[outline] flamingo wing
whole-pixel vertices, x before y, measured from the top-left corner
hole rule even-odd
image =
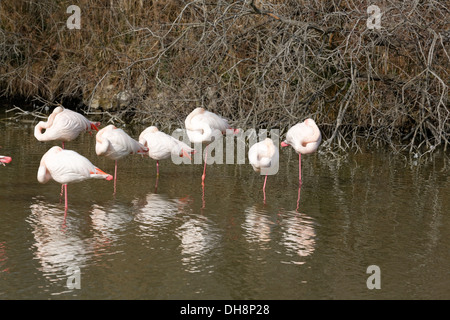
[[[144,154],[147,150],[147,148],[134,139],[129,136],[124,130],[117,128],[111,125],[110,125],[100,130],[97,134],[96,141],[96,151],[97,155],[103,155],[108,157],[114,160],[117,160],[130,154],[134,154],[139,153]]]
[[[229,125],[227,120],[213,113],[208,111],[204,111],[204,112],[199,114],[192,118],[192,125],[196,128],[201,130],[202,126],[207,125],[212,129],[218,130],[222,132],[222,133],[231,128],[231,126]]]
[[[260,171],[261,168],[268,168],[276,161],[278,161],[279,155],[278,150],[271,139],[268,138],[263,141],[257,143],[252,146],[249,151],[248,156],[250,164],[252,165],[255,171]]]
[[[316,151],[321,141],[321,137],[320,130],[312,119],[308,119],[303,122],[299,123],[295,125],[289,129],[286,135],[286,140],[282,143],[291,145],[297,153],[305,154],[310,153]]]
[[[34,134],[37,140],[42,141],[51,141],[55,140],[66,141],[71,141],[78,137],[79,134],[84,131],[89,131],[96,128],[95,124],[80,114],[71,110],[61,107],[57,107],[49,117],[47,122],[40,121],[36,126]],[[46,129],[44,133],[42,133],[42,129]]]

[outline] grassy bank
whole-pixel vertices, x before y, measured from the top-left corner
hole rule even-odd
[[[81,0],[77,1],[45,0],[35,1],[1,0],[0,5],[1,48],[0,63],[0,95],[7,98],[21,97],[34,103],[40,109],[62,103],[70,106],[83,106],[87,112],[101,111],[118,121],[157,124],[164,127],[181,126],[187,114],[195,107],[202,106],[229,119],[236,128],[286,128],[307,117],[313,117],[320,126],[327,144],[345,149],[358,146],[361,139],[384,142],[395,151],[427,152],[437,147],[446,147],[450,138],[449,82],[450,62],[449,8],[441,1],[404,1],[396,0],[376,1],[381,11],[381,29],[369,29],[367,7],[374,1],[302,0],[233,1],[179,0],[154,1],[146,0]],[[71,14],[65,10],[73,4],[80,8],[80,29],[69,29],[66,23]]]

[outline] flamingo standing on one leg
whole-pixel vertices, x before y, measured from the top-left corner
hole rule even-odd
[[[92,122],[82,115],[78,113],[60,106],[59,106],[54,109],[52,113],[48,118],[47,122],[41,121],[35,126],[34,133],[37,140],[42,141],[52,141],[57,140],[62,141],[62,146],[64,149],[64,142],[73,140],[78,137],[80,133],[86,131],[90,132],[94,130],[98,131],[98,126],[101,124],[97,122]],[[45,128],[45,132],[41,131]]]
[[[12,161],[12,158],[8,156],[1,156],[0,154],[0,164],[2,164],[4,166]]]
[[[113,125],[109,125],[97,132],[96,139],[96,145],[95,150],[97,155],[106,157],[115,160],[114,183],[114,195],[116,192],[117,166],[117,160],[131,154],[143,154],[147,152],[148,148],[129,136],[124,130],[117,128]]]
[[[41,183],[45,183],[52,179],[64,186],[65,192],[65,216],[67,213],[68,206],[67,195],[67,184],[70,183],[83,181],[87,179],[100,179],[113,180],[112,176],[104,172],[95,166],[86,158],[74,151],[63,149],[57,146],[54,146],[45,153],[41,159],[37,175],[37,180]]]
[[[270,138],[266,138],[265,140],[257,143],[252,146],[249,150],[248,155],[249,161],[253,168],[256,172],[260,172],[264,174],[264,170],[272,167],[278,162],[279,158],[279,153],[278,149]],[[265,178],[263,187],[264,203],[266,202],[266,197],[265,190],[267,179],[267,173],[266,171]]]
[[[150,126],[141,133],[139,137],[139,142],[143,145],[148,148],[148,154],[152,159],[156,160],[157,166],[157,177],[159,177],[159,160],[167,159],[173,155],[175,156],[186,157],[190,159],[190,154],[194,154],[194,149],[193,149],[183,142],[163,132],[159,131],[157,127],[153,126]]]
[[[230,125],[229,125],[227,120],[211,112],[205,110],[199,107],[193,110],[186,118],[185,123],[187,134],[189,138],[192,143],[203,143],[212,142],[216,136],[220,136],[225,133],[227,129],[231,129]],[[207,147],[206,147],[204,168],[202,178],[202,184],[204,184],[206,173]]]
[[[291,145],[299,155],[299,185],[301,186],[302,182],[301,175],[301,154],[308,154],[312,153],[316,151],[321,142],[321,133],[318,127],[313,119],[307,119],[303,122],[295,125],[289,129],[286,135],[286,140],[281,143],[282,148]]]

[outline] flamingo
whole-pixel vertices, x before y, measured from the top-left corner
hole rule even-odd
[[[190,154],[194,154],[194,150],[185,143],[163,132],[159,131],[157,127],[153,126],[150,126],[141,133],[139,137],[139,142],[143,145],[148,148],[148,154],[152,159],[156,160],[157,166],[157,177],[159,177],[159,160],[167,159],[173,155],[177,156],[186,157],[190,159]]]
[[[62,146],[64,149],[64,142],[73,140],[78,137],[81,132],[86,131],[90,132],[93,130],[99,131],[97,127],[101,124],[97,122],[92,122],[82,115],[78,113],[60,106],[59,106],[54,109],[52,113],[48,118],[47,122],[41,121],[35,126],[34,133],[37,140],[42,141],[52,141],[57,140],[62,141]],[[45,129],[44,133],[41,132]]]
[[[258,172],[264,173],[264,171],[271,167],[278,162],[279,158],[279,153],[278,149],[270,138],[266,138],[266,139],[253,145],[249,150],[248,155],[249,161],[255,171]],[[265,190],[267,179],[267,174],[265,174],[265,178],[263,188],[264,200],[264,204],[266,200]]]
[[[12,161],[12,158],[8,156],[1,156],[0,154],[0,164],[2,164],[4,166]]]
[[[231,129],[230,124],[229,126],[228,121],[220,116],[206,110],[200,107],[198,107],[189,114],[185,120],[186,131],[190,141],[193,143],[205,143],[214,141],[214,138],[225,133],[227,129]],[[206,146],[204,169],[202,177],[202,184],[204,183],[206,170],[207,148]],[[238,130],[234,130],[235,134]]]
[[[64,186],[65,194],[65,213],[67,213],[68,206],[67,195],[67,184],[70,183],[83,181],[89,179],[105,179],[109,181],[113,179],[112,176],[104,172],[92,164],[88,159],[74,151],[60,148],[62,147],[54,146],[47,151],[41,158],[40,164],[37,175],[37,180],[41,183],[46,183],[52,179]]]
[[[95,151],[98,156],[104,156],[113,160],[115,160],[114,183],[114,194],[116,190],[117,168],[117,161],[122,158],[130,154],[145,154],[148,150],[148,148],[129,136],[125,131],[112,125],[109,125],[97,132],[96,137],[96,142]]]
[[[315,152],[318,148],[321,142],[321,133],[319,129],[314,120],[309,118],[303,122],[295,125],[289,129],[286,135],[286,140],[281,143],[282,147],[292,146],[299,155],[299,185],[301,186],[302,182],[301,175],[301,154],[309,154]]]

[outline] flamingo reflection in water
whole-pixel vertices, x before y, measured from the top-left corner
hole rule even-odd
[[[312,218],[303,213],[299,213],[296,211],[290,211],[280,214],[281,218],[280,223],[282,232],[281,243],[286,248],[286,255],[292,258],[286,263],[300,264],[304,264],[305,262],[303,258],[311,255],[315,251],[316,243],[316,238],[315,223]],[[301,261],[297,260],[301,259]]]
[[[220,236],[215,231],[211,220],[204,216],[200,215],[198,216],[188,218],[176,231],[176,236],[180,239],[181,257],[181,262],[185,267],[187,272],[193,273],[202,271],[211,267],[207,265],[210,261],[208,257],[220,243]]]
[[[275,223],[269,219],[269,215],[267,211],[260,205],[255,205],[250,207],[245,210],[245,220],[242,225],[245,233],[244,233],[246,240],[250,243],[256,243],[260,245],[262,249],[269,249],[269,244],[272,239],[271,235],[272,229]]]
[[[89,254],[92,250],[92,244],[90,240],[79,237],[77,232],[67,232],[67,226],[65,223],[62,228],[58,218],[59,209],[54,205],[38,198],[33,198],[33,203],[30,205],[31,215],[25,220],[30,224],[34,241],[30,247],[34,256],[39,262],[41,266],[40,270],[47,279],[54,280],[60,278],[60,273],[66,271],[69,266],[76,266],[81,268],[87,263]]]
[[[166,194],[149,193],[144,198],[140,198],[133,200],[133,212],[136,212],[134,220],[138,222],[140,227],[143,231],[143,237],[156,236],[172,222],[173,222],[180,213],[185,213],[185,208],[191,201],[189,197],[170,199]]]
[[[282,258],[283,263],[301,264],[305,263],[304,258],[311,255],[315,251],[316,241],[316,233],[314,225],[315,223],[313,219],[305,214],[294,211],[280,212],[277,216],[277,220],[273,221],[270,217],[273,215],[268,211],[266,206],[259,205],[255,205],[245,210],[245,220],[242,224],[246,241],[253,245],[259,245],[259,249],[264,250],[277,248],[276,251],[285,254],[289,259]]]

